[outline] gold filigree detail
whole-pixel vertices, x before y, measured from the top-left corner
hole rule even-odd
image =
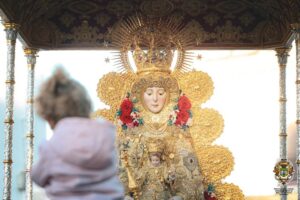
[[[205,146],[207,147],[196,148],[196,153],[198,158],[200,162],[200,168],[204,178],[203,180],[205,184],[212,183],[216,183],[224,178],[230,174],[233,169],[234,164],[234,160],[232,155],[228,149],[224,147],[220,146]]]
[[[57,42],[60,43],[70,43],[71,40],[71,43],[82,44],[87,45],[85,44],[93,43],[97,45],[99,45],[99,41],[103,40],[103,39],[105,35],[102,33],[98,33],[97,28],[97,27],[90,25],[88,20],[87,19],[83,19],[80,25],[75,26],[72,28],[70,33],[64,33],[60,34],[57,38]]]
[[[61,23],[67,27],[69,28],[71,24],[75,21],[75,17],[72,15],[68,13],[64,13],[60,18]]]
[[[95,17],[97,24],[98,24],[102,27],[103,27],[108,24],[110,19],[111,19],[111,16],[104,13],[99,13],[99,15]]]
[[[255,17],[251,14],[253,13],[248,12],[244,14],[239,18],[239,20],[241,23],[242,24],[245,26],[249,26],[255,19]]]
[[[102,117],[112,122],[114,121],[115,115],[115,110],[117,109],[100,109],[96,111],[92,114],[91,118],[92,117],[93,118],[97,118]]]
[[[208,6],[206,2],[204,2],[196,0],[191,0],[189,1],[183,1],[182,8],[184,11],[189,13],[189,15],[193,16],[197,16],[201,13],[206,12],[209,7]]]
[[[216,37],[217,41],[221,41],[228,42],[238,41],[242,39],[241,38],[242,34],[241,35],[242,28],[239,26],[234,26],[232,22],[233,21],[227,20],[224,24],[224,26],[217,27],[216,30],[217,32]]]
[[[4,23],[5,30],[6,29],[12,29],[16,30],[20,28],[20,25],[15,23],[9,22],[8,22]]]
[[[106,4],[106,9],[109,13],[113,13],[118,16],[123,16],[127,14],[132,12],[133,8],[133,6],[132,4],[127,2],[128,1],[120,0],[116,0],[114,1],[108,1],[107,6]]]
[[[243,200],[245,199],[245,195],[244,197],[243,193],[239,187],[233,184],[225,183],[223,184],[221,183],[216,185],[216,194],[218,198],[218,200]]]
[[[211,26],[213,26],[218,23],[219,19],[220,19],[219,15],[218,15],[215,13],[211,13],[207,14],[207,15],[203,17],[206,23],[210,25]]]
[[[160,17],[165,16],[171,13],[174,9],[174,3],[168,0],[154,0],[150,1],[142,1],[140,8],[141,8],[142,12],[151,17]]]
[[[193,72],[184,73],[179,79],[179,83],[180,87],[185,94],[189,97],[189,98],[195,107],[196,106],[203,103],[209,99],[213,93],[213,82],[210,76],[206,73],[199,71],[191,71]]]
[[[27,99],[26,103],[29,104],[33,104],[34,103],[34,99],[32,98],[28,99]]]
[[[190,128],[190,132],[194,142],[195,146],[200,146],[207,145],[211,144],[214,140],[220,136],[223,130],[224,126],[224,121],[222,116],[216,110],[212,109],[202,109],[194,108],[196,109],[192,109],[193,117],[193,124]]]
[[[12,119],[5,119],[4,123],[6,124],[10,124],[10,125],[14,124],[14,120]]]
[[[295,31],[299,31],[300,29],[300,23],[294,23],[292,24],[291,25],[292,29]]]
[[[32,55],[36,56],[36,54],[37,54],[39,50],[34,48],[25,48],[24,51],[25,55]]]
[[[186,26],[186,29],[188,34],[193,40],[195,44],[195,46],[200,46],[202,43],[204,41],[211,38],[215,37],[215,34],[210,34],[204,30],[204,29],[201,24],[197,21],[195,20],[190,20]]]
[[[3,163],[5,164],[9,164],[10,165],[14,162],[11,160],[4,160]]]
[[[15,84],[15,80],[6,80],[5,83],[8,84],[13,84],[11,85]]]
[[[112,72],[105,75],[99,80],[97,89],[98,97],[105,103],[115,108],[119,106],[120,103],[125,96],[126,94],[130,89],[131,83],[133,82],[134,78],[133,76],[129,74],[125,74],[121,75],[121,74],[114,72]]]
[[[26,135],[27,138],[34,138],[34,133],[32,132],[28,132]]]

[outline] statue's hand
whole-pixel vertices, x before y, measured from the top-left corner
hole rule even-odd
[[[176,172],[172,170],[168,172],[168,178],[167,176],[168,182],[172,182],[175,181],[176,177]]]
[[[170,200],[183,200],[183,198],[179,196],[174,196],[169,199]]]

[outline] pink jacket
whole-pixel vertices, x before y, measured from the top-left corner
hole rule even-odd
[[[85,118],[64,118],[58,122],[54,130],[53,137],[42,145],[40,147],[39,161],[33,167],[31,172],[32,180],[37,184],[45,188],[48,197],[52,200],[114,200],[123,199],[123,188],[117,176],[116,152],[114,144],[116,131],[114,126],[110,123],[106,121],[101,122]]]

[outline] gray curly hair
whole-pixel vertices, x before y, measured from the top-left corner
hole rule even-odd
[[[58,68],[50,78],[46,82],[42,84],[39,94],[36,98],[35,103],[36,110],[38,114],[43,118],[47,120],[51,119],[55,122],[57,122],[61,119],[67,117],[89,117],[92,109],[91,101],[85,89],[81,84],[76,81],[72,79],[65,73],[63,69]]]

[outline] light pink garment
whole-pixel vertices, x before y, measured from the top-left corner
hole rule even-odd
[[[114,200],[123,198],[123,188],[117,176],[116,157],[116,153],[114,145],[116,131],[114,126],[110,123],[106,121],[101,122],[84,118],[66,118],[59,121],[54,130],[53,137],[48,141],[40,146],[40,150],[39,161],[33,167],[31,172],[32,180],[37,184],[45,188],[47,194],[51,200]]]

